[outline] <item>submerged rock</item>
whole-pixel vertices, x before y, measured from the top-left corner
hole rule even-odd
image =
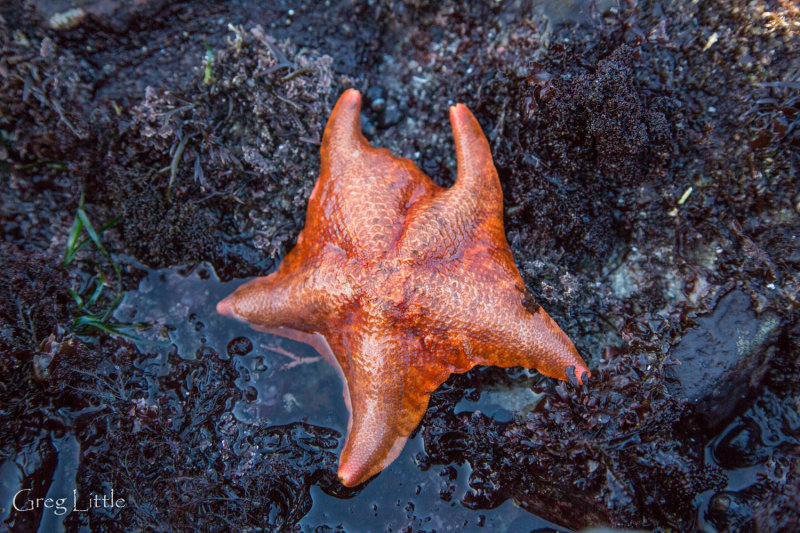
[[[727,469],[745,468],[762,462],[767,454],[762,442],[762,433],[758,425],[752,419],[744,418],[741,422],[735,423],[727,430],[712,449],[716,461],[723,467]]]
[[[668,369],[667,376],[675,379],[670,384],[671,391],[694,404],[696,416],[708,427],[718,427],[730,418],[741,401],[760,385],[773,352],[770,348],[776,340],[779,321],[773,313],[765,313],[758,318],[752,309],[749,296],[737,289],[724,296],[710,315],[698,319],[695,327],[687,332],[678,345],[671,350],[671,357],[681,363]]]

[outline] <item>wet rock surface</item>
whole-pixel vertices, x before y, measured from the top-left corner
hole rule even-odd
[[[713,312],[696,320],[697,326],[686,331],[681,340],[670,352],[670,356],[680,364],[670,367],[669,377],[674,377],[673,394],[689,401],[694,406],[696,416],[709,426],[717,428],[728,420],[740,402],[745,401],[751,391],[758,389],[766,373],[778,339],[776,334],[779,321],[773,312],[764,313],[758,318],[752,310],[749,296],[741,291],[735,290],[721,298]]]
[[[714,440],[710,448],[715,461],[731,472],[726,490],[717,492],[711,497],[701,515],[701,524],[711,525],[718,530],[732,531],[763,530],[789,531],[797,528],[800,524],[797,513],[787,511],[797,505],[798,467],[798,457],[800,437],[800,418],[794,406],[780,405],[787,400],[771,393],[766,393]]]
[[[563,530],[597,525],[664,530],[797,530],[800,323],[798,318],[800,211],[797,192],[799,15],[791,4],[731,2],[652,4],[525,2],[307,2],[272,4],[237,2],[5,2],[0,7],[0,436],[0,522],[16,531],[247,529],[322,531],[375,530]],[[517,369],[479,368],[451,379],[433,394],[427,415],[397,463],[364,486],[346,490],[336,479],[336,460],[346,427],[346,412],[335,372],[300,344],[260,334],[216,316],[212,305],[242,279],[271,271],[296,240],[319,167],[319,140],[333,101],[348,86],[364,93],[363,129],[373,144],[410,158],[442,186],[453,182],[456,159],[446,122],[448,105],[461,101],[473,110],[488,136],[504,189],[507,235],[526,285],[575,342],[592,370],[592,379],[581,389]],[[10,502],[24,488],[34,498],[105,495],[112,489],[129,504],[57,515],[52,509],[14,510]],[[96,231],[98,246],[83,224],[75,239],[76,212],[83,212]],[[86,13],[54,28],[47,21],[74,8]]]

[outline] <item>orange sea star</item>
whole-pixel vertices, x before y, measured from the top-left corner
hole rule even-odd
[[[523,366],[565,381],[572,375],[580,384],[589,376],[588,368],[567,336],[531,296],[518,273],[504,232],[501,188],[487,141],[472,113],[461,103],[449,108],[458,164],[457,181],[448,189],[437,186],[410,160],[393,156],[387,149],[372,148],[360,131],[360,92],[350,89],[343,94],[333,110],[322,139],[320,175],[309,200],[306,223],[296,245],[273,274],[246,283],[218,304],[217,310],[263,329],[312,344],[341,372],[350,419],[338,473],[342,483],[350,487],[366,480],[393,461],[425,413],[430,395],[452,373],[464,372],[476,365]]]

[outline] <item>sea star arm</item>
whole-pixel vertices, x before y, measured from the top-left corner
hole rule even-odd
[[[533,299],[520,279],[514,284],[509,280],[476,278],[470,274],[456,275],[448,273],[432,278],[426,288],[426,295],[422,299],[419,314],[443,332],[447,332],[447,342],[460,348],[450,356],[450,362],[457,371],[466,371],[476,364],[494,365],[504,367],[520,366],[536,369],[544,375],[568,381],[572,375],[582,384],[590,372],[571,341],[555,322]]]
[[[288,254],[277,271],[267,276],[257,278],[243,285],[217,305],[217,311],[221,314],[231,316],[247,322],[260,329],[279,328],[289,328],[305,332],[322,332],[336,311],[352,298],[352,288],[343,265],[347,258],[342,250],[325,243],[305,242],[301,234],[297,247]]]
[[[421,342],[413,333],[360,326],[356,332],[342,334],[338,342],[333,344],[334,350],[341,349],[336,359],[346,358],[348,368],[343,371],[345,379],[345,396],[351,415],[344,447],[340,457],[339,476],[345,486],[357,485],[382,470],[398,456],[409,436],[424,416],[430,395],[450,374],[450,367],[425,355]]]
[[[502,191],[488,142],[473,114],[461,103],[450,108],[450,120],[455,142],[458,172],[456,182],[447,192],[447,201],[459,208],[453,210],[457,216],[480,223],[485,223],[492,219],[502,220]]]
[[[458,104],[450,108],[450,118],[456,149],[458,172],[456,181],[452,187],[435,193],[410,213],[408,225],[398,247],[416,260],[456,255],[464,242],[475,240],[486,242],[505,239],[502,215],[502,192],[499,180],[491,155],[489,145],[476,119],[464,105]]]
[[[520,366],[535,369],[546,376],[567,381],[573,378],[582,385],[590,375],[588,368],[571,341],[550,316],[539,306],[535,304],[530,310],[520,305],[507,305],[498,309],[498,323],[470,332],[468,338],[477,351],[484,354],[488,364],[504,367]]]
[[[341,96],[332,113],[323,135],[321,150],[321,172],[310,198],[305,231],[318,236],[322,235],[356,257],[378,256],[393,246],[404,228],[405,213],[409,207],[439,188],[409,159],[394,156],[388,149],[373,148],[362,134],[360,122],[361,95],[351,88]]]

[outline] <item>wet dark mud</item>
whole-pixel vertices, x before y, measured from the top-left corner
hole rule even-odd
[[[793,531],[799,529],[800,421],[798,289],[800,190],[797,181],[800,108],[800,12],[792,2],[361,2],[210,2],[19,0],[0,4],[0,522],[11,531],[227,530],[306,531],[566,531],[601,525],[669,531]],[[363,129],[371,142],[411,159],[442,186],[452,184],[456,169],[446,107],[460,101],[473,110],[488,136],[504,190],[507,235],[524,280],[537,299],[567,332],[592,368],[592,379],[582,389],[518,369],[479,368],[448,380],[433,396],[425,418],[396,462],[366,485],[346,490],[335,478],[347,417],[335,371],[303,344],[255,332],[216,315],[213,304],[244,279],[271,271],[296,241],[319,167],[319,140],[333,102],[349,86],[364,94]]]

